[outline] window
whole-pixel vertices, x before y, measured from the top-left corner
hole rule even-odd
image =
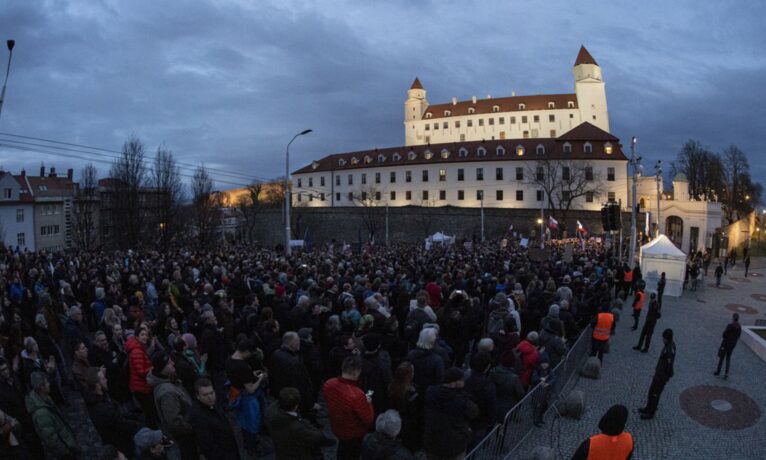
[[[566,153],[571,153],[572,151],[572,147],[570,143],[569,142],[565,142],[563,146],[563,152]]]
[[[381,193],[380,191],[376,191],[375,194],[375,199],[376,201],[380,201],[381,199]]]
[[[16,222],[24,222],[24,209],[17,209],[16,212]]]
[[[405,171],[405,182],[409,183],[412,182],[412,172],[410,171]]]
[[[478,125],[480,126],[484,126],[484,119],[479,119],[478,121]]]
[[[544,194],[543,190],[537,190],[536,193],[536,199],[538,202],[542,202],[544,199]]]
[[[525,148],[521,145],[517,145],[516,150],[517,157],[518,156],[523,156],[525,152]],[[526,131],[525,132],[526,134]]]
[[[524,179],[524,169],[521,167],[517,167],[516,170],[516,180],[519,181],[523,181]]]
[[[523,201],[524,197],[523,190],[516,190],[516,201]]]
[[[562,168],[562,180],[563,180],[567,181],[571,179],[571,174],[570,167],[566,166]]]
[[[586,192],[585,197],[587,203],[592,203],[594,199],[594,195],[593,192]]]
[[[4,188],[3,193],[3,198],[6,199],[12,199],[12,189],[10,188]]]
[[[584,154],[585,153],[592,153],[592,145],[590,142],[586,142],[583,147]]]
[[[395,191],[391,191],[390,194],[390,199],[391,201],[395,201],[396,199],[396,193]]]
[[[553,102],[548,102],[548,109],[554,109],[555,107],[555,103]]]
[[[575,118],[574,117],[574,114],[571,114],[570,112],[569,117],[571,119]]]
[[[495,113],[500,111],[500,107],[498,105],[494,105],[492,108],[492,112]]]
[[[611,167],[607,168],[607,181],[615,181],[615,169],[614,167]]]
[[[356,165],[360,162],[359,161],[357,158],[353,157],[351,159],[351,163],[352,165]]]
[[[398,153],[394,153],[394,155],[392,157],[394,161],[400,161],[401,159],[401,155]]]
[[[415,160],[417,158],[417,154],[413,151],[409,151],[411,152],[408,152],[408,159],[411,160]]]
[[[448,129],[448,122],[444,121],[446,122],[443,122],[443,129]]]
[[[593,168],[591,167],[586,167],[585,170],[585,177],[587,181],[591,181],[594,180]]]
[[[405,194],[405,198],[407,201],[411,201],[412,197],[412,192],[410,191],[406,191]]]
[[[477,150],[477,155],[480,156],[485,156],[486,154],[486,149],[483,147],[479,147]]]
[[[366,173],[362,173],[361,176],[361,184],[366,184],[367,182],[367,177]]]
[[[540,120],[539,115],[534,115],[533,118],[533,122],[538,123],[539,123]]]
[[[455,122],[455,128],[460,128],[460,124],[461,125],[459,120],[458,120],[456,121]]]
[[[612,144],[608,142],[607,142],[604,147],[604,150],[607,155],[611,155],[613,150]]]
[[[423,190],[422,193],[422,200],[424,200],[424,201],[429,199],[429,192],[427,190]]]
[[[616,201],[615,196],[615,192],[608,192],[608,201]]]
[[[430,113],[426,113],[426,117],[427,119],[431,119],[433,114],[429,112]]]
[[[354,193],[350,192],[348,194],[348,201],[353,202],[354,200],[353,194]]]
[[[521,122],[523,123],[527,123],[528,121],[528,117],[526,116],[522,116],[521,118]]]
[[[523,138],[529,138],[529,132],[528,130],[524,130],[523,133]]]
[[[428,174],[428,170],[422,170],[422,182],[428,182],[429,179]]]
[[[483,190],[477,190],[476,195],[476,200],[481,201],[482,201],[484,197],[483,192]]]
[[[382,163],[386,161],[386,156],[382,154],[381,153],[378,157],[378,162]]]
[[[434,130],[438,130],[439,128],[439,124],[438,122],[433,124],[433,128]]]
[[[539,181],[540,181],[544,180],[544,176],[545,176],[543,167],[539,166],[536,169],[536,180]]]
[[[326,177],[322,176],[320,178],[320,186],[324,187],[325,185],[325,178]]]
[[[430,150],[426,150],[424,153],[424,158],[427,160],[429,160],[433,158],[433,154]]]
[[[426,131],[430,131],[430,124],[425,124],[425,129]]]
[[[396,173],[395,171],[391,171],[390,174],[390,183],[396,183]]]
[[[505,155],[506,152],[504,147],[500,146],[499,145],[496,149],[496,155],[499,156]],[[501,135],[503,134],[502,132]]]
[[[298,178],[297,185],[298,188],[301,188],[302,186],[302,178]],[[46,214],[44,210],[43,213],[44,214]]]
[[[465,141],[465,134],[462,134],[461,132],[460,137],[460,141]]]
[[[516,122],[516,118],[515,116],[511,116],[510,119],[510,124],[515,124]]]
[[[475,108],[471,107],[468,110],[468,114],[474,114],[475,112]]]
[[[375,175],[375,182],[376,184],[380,184],[381,182],[381,174],[380,172],[376,172]]]
[[[366,164],[370,164],[372,162],[372,158],[368,155],[367,154],[364,158],[364,163]]]
[[[457,195],[457,199],[463,201],[465,197],[464,192],[463,190],[458,190]]]
[[[549,122],[555,122],[555,115],[551,114],[550,116],[549,114]]]
[[[505,119],[504,117],[500,117],[499,120],[499,124],[505,124]]]
[[[525,104],[522,103],[518,105],[518,110],[525,110],[526,107]]]
[[[488,124],[491,126],[494,125],[494,118],[489,118],[488,120]]]
[[[498,201],[502,201],[503,199],[503,190],[496,190],[496,200]]]
[[[476,171],[476,180],[483,180],[483,168],[477,168]]]
[[[353,174],[348,174],[348,182],[347,180],[348,185],[353,185]]]
[[[447,110],[444,111],[444,116],[446,117],[451,116],[451,111]]]
[[[468,153],[468,150],[464,148],[461,147],[459,150],[459,157],[467,157]]]
[[[450,151],[446,149],[443,149],[441,152],[441,158],[444,159],[448,159],[450,155]]]
[[[473,125],[473,121],[470,119],[469,119],[466,121],[467,127],[472,127]]]
[[[461,168],[457,170],[457,180],[459,181],[463,181],[464,179],[464,169]]]
[[[325,201],[325,193],[320,193],[320,201]]]
[[[545,148],[542,144],[538,144],[536,147],[536,154],[540,155],[545,154]]]
[[[338,163],[341,167],[346,165],[346,161],[343,159],[339,159]]]
[[[313,177],[309,177],[308,179],[308,183],[309,187],[313,187]]]
[[[25,246],[25,233],[18,233],[17,236],[17,245],[21,247]],[[5,190],[9,190],[11,189],[7,189]]]
[[[366,201],[367,199],[367,193],[366,191],[362,191],[361,194],[361,199],[362,201]]]
[[[442,200],[446,200],[446,191],[444,190],[440,190],[439,193],[439,199]]]
[[[496,180],[503,180],[503,169],[502,167],[498,167],[497,169],[496,167]]]
[[[446,181],[446,170],[444,169],[440,169],[439,172],[439,181],[442,182]]]
[[[568,108],[574,108],[574,102],[572,101],[568,101],[567,104]],[[570,116],[571,118],[571,115]]]
[[[571,192],[569,191],[562,191],[562,195],[561,195],[563,203],[564,202],[569,202],[571,198]]]
[[[335,201],[340,202],[341,200],[341,194],[340,192],[336,192],[335,195]]]
[[[549,133],[551,135],[548,137],[555,138],[556,136],[556,131],[555,129],[551,129]]]

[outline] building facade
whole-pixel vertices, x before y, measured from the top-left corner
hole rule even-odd
[[[11,173],[0,171],[0,243],[4,246],[14,249],[34,251],[36,249],[35,240],[34,206],[32,197],[25,193],[17,180]]]
[[[469,100],[459,101],[454,96],[451,102],[431,105],[426,98],[426,91],[417,77],[407,93],[404,109],[405,146],[471,141],[534,138],[555,138],[585,122],[595,125],[606,132],[610,132],[604,80],[600,67],[585,47],[581,47],[573,68],[575,93],[519,96],[513,94],[509,97],[478,99],[475,95]]]

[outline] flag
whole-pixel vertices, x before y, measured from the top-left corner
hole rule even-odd
[[[587,230],[578,219],[577,221],[577,226],[578,236],[580,240],[581,244],[581,248],[584,252],[585,250],[585,241],[584,236],[587,231]]]
[[[511,232],[513,231],[513,224],[510,224],[508,231]]]
[[[587,230],[582,223],[578,220],[577,221],[577,230],[582,234],[588,233],[587,232]]]
[[[550,229],[555,230],[557,229],[558,225],[558,221],[551,216],[549,216],[549,220],[548,225]]]

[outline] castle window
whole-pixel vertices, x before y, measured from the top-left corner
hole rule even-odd
[[[498,105],[494,105],[491,112],[496,113],[500,111],[500,107]]]
[[[555,122],[555,115],[551,114],[549,116],[549,122]]]
[[[590,142],[586,142],[583,147],[584,154],[585,153],[592,153],[592,145]]]
[[[468,114],[474,114],[475,112],[475,108],[471,107],[469,107],[468,110]]]
[[[313,177],[309,177],[308,184],[309,187],[313,187]]]
[[[444,121],[446,122],[443,122],[443,129],[448,129],[448,122]]]
[[[375,175],[375,182],[376,184],[380,184],[381,182],[381,174],[380,172],[376,172]]]
[[[533,116],[533,120],[535,123],[539,123],[540,120],[539,115],[535,115]]]
[[[523,123],[527,123],[528,121],[528,117],[526,116],[522,116],[521,118],[521,122]]]
[[[433,156],[433,154],[430,150],[426,150],[424,153],[424,157],[426,160],[430,160]]]
[[[410,171],[405,171],[405,182],[409,183],[412,182],[412,172]]]
[[[477,155],[480,156],[485,156],[486,154],[486,149],[483,147],[479,147],[477,150]]]
[[[500,117],[499,120],[499,124],[501,124],[501,125],[505,123],[505,121],[504,117]]]
[[[346,161],[345,160],[341,158],[338,162],[339,166],[341,166],[341,167],[346,165]]]
[[[540,155],[545,154],[545,148],[542,144],[538,144],[536,147],[536,154]]]
[[[567,104],[568,108],[574,108],[574,102],[572,101],[568,101]]]
[[[451,111],[447,110],[444,111],[444,116],[447,117],[451,116]]]
[[[426,124],[425,127],[425,129],[426,131],[430,131],[430,124]]]
[[[341,184],[341,179],[340,175],[336,175],[335,178],[335,184],[336,186],[340,186]]]
[[[428,112],[427,114],[426,112],[426,119],[431,119],[432,117],[432,113]]]
[[[439,128],[439,124],[438,122],[433,124],[433,128],[434,130],[438,130]]]
[[[298,178],[297,185],[298,188],[301,188],[302,186],[302,179],[300,178]]]
[[[423,190],[425,191],[422,191],[422,200],[426,201],[427,200],[429,199],[429,194],[427,190]]]
[[[499,145],[496,149],[496,155],[499,156],[505,155],[506,151],[504,147]]]
[[[467,121],[467,125],[468,127],[472,127],[473,125],[473,123],[471,119],[468,119]]]
[[[523,138],[529,138],[529,132],[528,130],[524,130],[523,133]]]
[[[556,131],[555,129],[551,129],[549,133],[549,137],[554,138],[556,137]]]
[[[386,156],[382,154],[381,153],[378,157],[378,162],[382,162],[381,163],[386,161]]]
[[[548,109],[555,109],[555,103],[553,102],[548,102]]]
[[[370,164],[372,162],[372,158],[370,156],[366,155],[364,158],[365,165],[366,164]]]
[[[483,168],[477,168],[476,171],[476,180],[483,180],[484,178],[483,172]]]
[[[390,174],[390,183],[396,183],[396,173],[395,171],[391,171]]]
[[[524,169],[521,167],[517,167],[516,170],[516,180],[519,181],[523,181],[524,179]]]
[[[391,201],[395,201],[396,199],[396,193],[395,191],[391,191],[390,194],[390,199]]]
[[[401,155],[398,153],[394,153],[393,156],[393,160],[396,161],[400,161],[401,159]]]
[[[405,194],[405,199],[409,201],[412,199],[412,192],[410,191],[406,191]]]
[[[459,157],[467,157],[468,153],[468,150],[462,147],[459,150]]]
[[[464,179],[464,170],[463,168],[459,168],[457,171],[457,180],[459,181],[463,181]]]
[[[440,190],[439,193],[439,200],[446,200],[446,191],[444,190]]]
[[[479,122],[479,126],[483,126],[484,124],[484,119],[480,119],[478,120]]]
[[[319,167],[319,163],[317,161],[313,161],[312,164],[312,169],[317,169]]]
[[[518,105],[518,110],[525,110],[526,108],[525,104],[522,103]]]
[[[569,142],[565,142],[563,146],[563,152],[566,153],[571,153],[572,151],[572,147],[570,143]]]
[[[352,157],[351,159],[351,163],[352,165],[356,165],[360,162],[359,161],[356,157]]]
[[[417,158],[417,154],[413,151],[410,151],[408,154],[408,159],[411,160],[415,160]]]
[[[489,118],[489,125],[494,125],[494,118]]]
[[[367,183],[367,177],[366,173],[362,173],[361,176],[361,184],[363,184],[363,185]]]
[[[456,121],[455,122],[455,128],[460,128],[460,121],[458,120]]]
[[[607,181],[615,181],[615,169],[614,167],[611,167],[607,168]]]
[[[517,157],[518,156],[523,156],[525,152],[525,150],[523,146],[521,145],[517,145],[516,150]]]
[[[515,116],[511,116],[510,119],[510,124],[515,124],[516,122],[516,118]]]
[[[464,200],[465,196],[464,191],[462,190],[458,190],[457,194],[458,200]]]
[[[348,174],[347,179],[348,179],[347,181],[348,185],[353,185],[353,174]]]
[[[607,142],[604,147],[604,150],[607,155],[611,155],[613,150],[612,144],[608,142]]]
[[[443,181],[442,182],[446,181],[446,170],[444,169],[440,169],[439,172],[439,181]]]
[[[450,153],[447,149],[443,149],[441,152],[441,157],[442,159],[446,159],[449,158],[450,154]]]

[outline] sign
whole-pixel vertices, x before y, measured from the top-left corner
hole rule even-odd
[[[573,246],[570,244],[565,245],[564,256],[563,258],[565,262],[571,264],[573,261]]]
[[[522,247],[528,247],[529,241],[529,239],[527,238],[522,238],[519,244]]]

